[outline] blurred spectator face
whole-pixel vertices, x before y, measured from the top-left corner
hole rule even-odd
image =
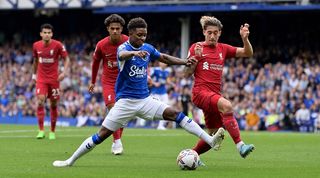
[[[203,31],[204,37],[205,35],[205,40],[206,44],[210,45],[214,45],[215,46],[218,42],[219,38],[221,34],[221,30],[216,26],[206,26],[208,27],[204,30]]]
[[[43,41],[48,42],[50,41],[53,35],[53,33],[51,29],[49,29],[43,28],[41,32],[40,31],[40,36],[41,36]]]
[[[114,23],[110,23],[110,24],[107,28],[107,30],[111,38],[111,40],[120,38],[120,36],[122,32],[123,28],[120,23],[116,23],[116,22]]]

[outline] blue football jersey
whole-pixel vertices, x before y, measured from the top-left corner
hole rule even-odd
[[[123,98],[143,99],[149,96],[149,91],[147,83],[147,70],[149,62],[154,61],[160,58],[160,52],[153,47],[152,45],[145,43],[139,48],[134,47],[127,41],[118,47],[117,54],[118,65],[119,69],[119,73],[115,84],[116,100]],[[142,58],[134,56],[130,59],[126,60],[119,60],[119,53],[122,51],[147,51],[148,53],[146,57]]]
[[[167,93],[166,84],[167,79],[169,76],[169,71],[165,69],[161,69],[160,67],[154,67],[151,73],[151,77],[154,82],[160,83],[160,86],[158,87],[152,86],[151,89],[150,88],[152,94],[159,94],[159,95]]]

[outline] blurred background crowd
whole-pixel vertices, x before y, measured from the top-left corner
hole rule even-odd
[[[254,57],[247,59],[233,59],[227,60],[224,69],[222,94],[232,102],[237,120],[241,129],[250,130],[267,130],[271,131],[284,130],[311,132],[320,128],[320,39],[319,33],[320,28],[318,23],[310,24],[302,19],[309,18],[320,18],[320,12],[306,12],[294,16],[287,14],[263,14],[247,13],[240,17],[235,14],[221,14],[217,15],[224,25],[223,33],[220,41],[237,46],[242,45],[238,30],[241,24],[248,22],[251,26],[250,38],[254,48]],[[68,21],[63,23],[70,23],[65,29],[58,21],[65,16],[59,16],[52,22],[55,28],[53,37],[64,42],[71,59],[70,69],[67,76],[60,84],[61,92],[59,111],[60,117],[73,119],[86,118],[97,124],[106,116],[106,109],[102,96],[102,89],[99,81],[94,95],[89,94],[88,89],[91,73],[91,56],[97,41],[105,36],[103,22],[104,16],[100,16],[96,22],[88,21],[85,25]],[[36,23],[19,29],[19,24],[15,25],[17,31],[12,31],[8,29],[0,30],[0,117],[13,117],[36,116],[36,108],[35,85],[31,80],[32,70],[32,43],[40,39],[38,29],[42,21],[47,22],[45,17]],[[191,90],[194,78],[185,78],[182,66],[169,66],[170,74],[167,84],[167,92],[170,99],[169,104],[184,112],[194,118],[198,123],[203,124],[203,115],[200,109],[196,108],[191,101]],[[145,16],[149,26],[148,37],[147,41],[157,47],[159,51],[168,53],[180,57],[180,30],[176,29],[178,17],[169,13],[168,17],[174,17],[175,21],[165,17],[160,19],[155,15]],[[202,14],[198,14],[192,19],[191,42],[203,40],[199,20]],[[159,63],[154,63],[151,67],[157,67]],[[131,16],[125,16],[127,21]],[[286,25],[281,24],[286,20]],[[97,80],[100,81],[100,74]],[[261,20],[265,20],[262,25]],[[157,19],[156,23],[153,19]]]

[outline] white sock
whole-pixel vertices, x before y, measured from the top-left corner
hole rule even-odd
[[[93,149],[96,145],[93,141],[92,138],[92,136],[91,136],[85,140],[78,148],[69,159],[65,160],[67,161],[69,165],[73,165],[75,161],[83,155],[87,153]]]
[[[245,143],[242,141],[241,141],[237,143],[236,146],[238,151],[240,151],[241,146]]]
[[[114,144],[116,145],[120,145],[118,144],[122,145],[121,139],[116,139],[118,140],[114,140]]]
[[[198,124],[191,119],[186,116],[185,116],[179,124],[180,126],[190,133],[191,133],[197,136],[203,140],[208,144],[211,145],[212,143],[212,136],[211,136],[204,131]]]

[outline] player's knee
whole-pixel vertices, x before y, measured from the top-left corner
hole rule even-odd
[[[167,107],[163,113],[163,116],[164,120],[168,120],[175,121],[177,116],[179,112],[174,109],[175,108],[169,107],[168,108]]]
[[[228,113],[229,113],[233,112],[233,108],[231,102],[227,100],[224,100],[221,105],[221,110],[220,110],[223,114]]]
[[[102,141],[103,141],[110,136],[110,135],[114,132],[102,126],[98,133],[98,135],[101,140]]]

